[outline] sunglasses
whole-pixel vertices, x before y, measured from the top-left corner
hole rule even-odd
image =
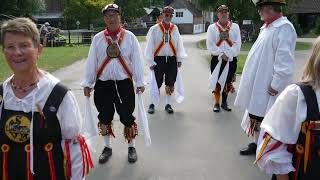
[[[171,14],[165,14],[165,17],[173,17],[173,15]]]

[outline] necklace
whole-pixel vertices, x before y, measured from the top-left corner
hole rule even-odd
[[[13,77],[10,81],[12,88],[23,93],[24,93],[34,88],[34,87],[38,82],[40,80],[37,80],[33,82],[28,85],[23,87],[15,84],[13,81],[14,78]]]

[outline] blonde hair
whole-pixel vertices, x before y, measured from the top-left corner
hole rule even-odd
[[[303,74],[301,78],[301,81],[306,84],[311,86],[315,89],[316,89],[320,88],[320,35],[315,41],[312,48],[312,53],[309,59],[305,65],[304,68]]]
[[[4,43],[4,38],[6,33],[22,34],[26,36],[31,38],[33,42],[35,47],[37,47],[40,43],[40,35],[36,25],[33,21],[28,18],[14,18],[16,19],[9,20],[4,22],[1,26],[1,45],[5,44]]]

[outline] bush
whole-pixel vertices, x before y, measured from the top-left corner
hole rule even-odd
[[[293,15],[289,17],[289,19],[295,28],[296,32],[299,36],[303,34],[303,31],[298,21],[298,16],[297,15]]]
[[[320,33],[320,17],[317,17],[316,22],[315,28],[315,32],[318,36]]]

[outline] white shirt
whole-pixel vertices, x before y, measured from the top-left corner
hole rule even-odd
[[[51,92],[59,80],[50,74],[46,72],[42,71],[44,75],[37,84],[37,87],[31,91],[28,95],[22,98],[17,98],[14,94],[11,86],[10,81],[12,77],[8,78],[3,84],[3,96],[4,108],[10,110],[18,111],[22,111],[26,113],[32,112],[39,112],[35,104],[39,104],[41,108],[43,108]],[[64,143],[66,139],[76,140],[80,133],[82,119],[78,105],[78,104],[72,92],[68,91],[64,97],[60,105],[56,115],[58,119],[61,130],[62,141],[61,145],[64,150]],[[72,175],[71,180],[77,180],[82,179],[83,164],[82,163],[81,149],[79,143],[76,144],[72,143],[70,145],[70,154],[72,165]]]
[[[133,75],[133,78],[138,88],[139,87],[144,86],[144,78],[143,61],[142,52],[138,41],[135,35],[131,32],[126,30],[123,40],[120,46],[121,55],[124,59]],[[92,43],[90,47],[88,56],[87,61],[85,75],[83,82],[80,84],[84,87],[93,87],[95,83],[96,79],[96,74],[97,70],[101,65],[104,61],[107,56],[106,52],[107,44],[103,30],[94,36]],[[110,80],[123,80],[129,78],[128,74],[126,72],[117,58],[113,58],[105,68],[99,78],[99,80],[105,81]],[[118,38],[121,33],[118,33]]]
[[[220,46],[216,46],[217,42],[221,39],[219,37],[220,33],[218,28],[216,24],[212,24],[208,27],[207,34],[207,38],[206,42],[207,48],[210,54],[214,56],[219,56],[223,54],[224,52],[228,58],[232,60],[234,56],[235,58],[240,52],[241,44],[241,40],[240,29],[237,23],[232,23],[229,32],[229,38],[233,44],[231,48],[228,43],[225,41],[222,42]]]
[[[17,111],[22,111],[26,113],[32,112],[39,112],[35,104],[39,104],[41,108],[43,108],[54,86],[60,81],[47,72],[42,72],[45,74],[37,84],[37,87],[33,90],[26,96],[21,99],[15,96],[12,89],[10,82],[11,77],[6,80],[3,84],[4,105],[5,109]],[[80,134],[80,130],[82,119],[78,106],[77,102],[74,96],[71,91],[68,91],[63,100],[57,112],[57,117],[60,125],[61,131],[62,139],[75,139]]]
[[[282,17],[272,22],[267,28],[265,24],[261,29],[259,36],[252,47],[247,57],[235,102],[235,105],[245,108],[248,112],[257,116],[264,117],[269,107],[274,103],[276,96],[270,96],[267,92],[269,86],[281,93],[285,87],[291,83],[293,79],[294,63],[294,54],[297,35],[293,26],[286,17]]]
[[[277,141],[284,143],[278,148],[263,155],[261,159],[257,163],[260,168],[269,174],[286,174],[290,172],[290,171],[294,171],[294,167],[292,165],[292,154],[287,151],[287,144],[296,144],[301,128],[301,124],[306,120],[307,112],[307,107],[306,103],[305,98],[299,86],[295,84],[289,86],[281,93],[276,101],[266,115],[261,125],[262,129],[258,145],[257,154],[260,152],[262,145],[262,135],[266,132],[274,138],[271,140],[266,149],[267,150]],[[318,107],[320,107],[320,90],[318,89],[315,91],[318,103]]]
[[[149,64],[152,65],[157,65],[154,61],[154,54],[158,46],[163,39],[163,34],[158,23],[150,28],[146,37],[147,42],[145,50],[145,57]],[[171,38],[175,48],[176,48],[176,57],[178,62],[182,62],[187,56],[183,44],[182,39],[177,26],[175,24],[171,36]],[[174,54],[171,49],[169,43],[165,43],[165,44],[159,52],[157,56],[174,56]]]

